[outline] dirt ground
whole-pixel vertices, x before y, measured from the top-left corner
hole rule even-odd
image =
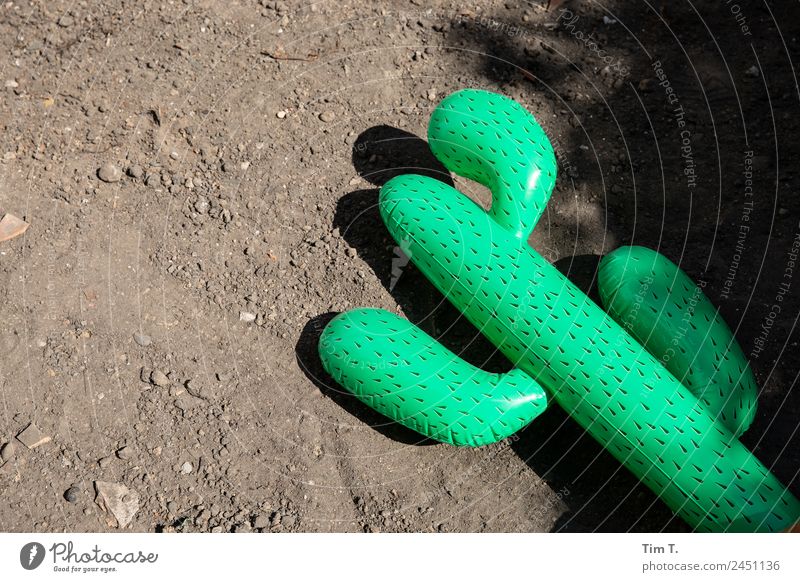
[[[552,139],[560,161],[559,186],[530,242],[590,293],[597,257],[625,243],[657,248],[698,280],[734,330],[761,385],[760,410],[744,441],[796,494],[800,494],[799,281],[794,273],[800,227],[797,58],[800,11],[796,2],[741,2],[573,1],[547,12],[540,2],[443,2],[103,1],[12,1],[0,5],[0,207],[31,222],[27,234],[0,246],[0,445],[0,531],[181,531],[686,531],[683,523],[555,406],[511,440],[481,449],[460,449],[422,441],[343,394],[322,371],[315,349],[320,330],[334,314],[357,306],[379,306],[405,315],[487,370],[510,367],[404,259],[377,216],[377,188],[391,176],[412,170],[447,178],[424,142],[429,112],[446,94],[464,87],[486,88],[516,98],[536,116]],[[486,205],[490,197],[483,189],[456,177],[457,186]],[[40,430],[30,450],[16,437],[31,423]],[[109,490],[105,511],[96,502],[98,483]]]

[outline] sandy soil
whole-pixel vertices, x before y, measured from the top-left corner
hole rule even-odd
[[[97,481],[124,485],[119,503],[136,505],[128,530],[144,531],[682,531],[687,528],[555,406],[512,440],[474,451],[423,442],[342,394],[322,372],[315,350],[320,329],[333,314],[357,306],[379,306],[405,315],[484,368],[501,371],[509,366],[397,252],[374,208],[379,184],[410,168],[443,176],[423,141],[430,111],[445,94],[464,87],[484,87],[516,98],[538,117],[556,146],[561,167],[558,188],[530,242],[590,292],[597,256],[631,242],[657,248],[698,279],[736,332],[763,388],[757,420],[744,440],[796,493],[800,493],[798,312],[800,284],[790,262],[798,244],[798,87],[792,62],[797,61],[800,10],[795,2],[742,2],[737,13],[729,3],[708,0],[680,3],[578,1],[547,13],[539,2],[229,2],[13,1],[0,5],[0,206],[32,223],[25,236],[0,245],[0,445],[0,531],[103,531],[120,525],[95,503]],[[28,450],[16,437],[32,422],[47,442]],[[485,205],[488,192],[456,177],[455,184]]]

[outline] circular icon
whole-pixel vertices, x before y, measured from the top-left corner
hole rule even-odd
[[[45,557],[45,549],[43,545],[37,542],[30,542],[23,546],[20,552],[20,562],[23,568],[27,570],[33,570],[40,566]]]

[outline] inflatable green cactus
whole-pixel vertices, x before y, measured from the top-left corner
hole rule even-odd
[[[489,374],[466,363],[410,322],[381,309],[357,309],[337,316],[324,330],[319,345],[323,365],[333,378],[372,408],[426,436],[456,445],[478,446],[506,438],[536,418],[552,399],[697,531],[783,531],[800,518],[800,503],[738,439],[754,418],[757,390],[754,376],[733,335],[699,287],[673,263],[655,251],[639,247],[620,248],[601,261],[598,283],[604,311],[528,245],[527,239],[543,211],[556,181],[556,159],[545,133],[530,113],[509,98],[483,91],[465,89],[447,97],[433,112],[429,127],[430,148],[447,169],[490,188],[494,201],[488,213],[454,188],[427,176],[403,175],[386,182],[380,193],[380,213],[388,229],[419,269],[516,367],[507,374]]]

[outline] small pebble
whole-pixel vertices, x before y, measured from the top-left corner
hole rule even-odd
[[[67,489],[64,493],[64,497],[66,501],[70,503],[74,503],[78,501],[78,498],[80,494],[80,489],[74,486]]]
[[[132,448],[128,446],[126,446],[119,449],[116,453],[117,457],[122,460],[129,460],[134,457],[134,452]]]
[[[139,165],[132,165],[127,170],[128,175],[133,178],[138,179],[142,177],[144,173],[142,167]]]
[[[134,339],[137,344],[143,347],[147,347],[147,346],[151,345],[152,341],[151,337],[149,335],[142,333],[138,332],[133,334]]]
[[[248,323],[255,321],[257,315],[249,312],[242,311],[241,313],[240,311],[240,321],[242,321]]]
[[[185,386],[188,393],[193,396],[197,398],[201,398],[207,400],[213,398],[213,392],[206,386],[199,381],[195,379],[191,379],[186,381]]]
[[[191,463],[187,461],[182,464],[181,469],[181,473],[184,474],[188,474],[192,472],[193,468],[192,464]]]
[[[164,387],[169,386],[170,382],[169,378],[165,374],[159,370],[155,370],[150,374],[150,379],[151,383],[155,385],[160,387]]]
[[[256,529],[261,529],[268,528],[270,524],[270,521],[268,516],[264,514],[260,514],[255,519],[253,524]]]
[[[330,122],[334,121],[335,117],[335,114],[331,111],[324,111],[319,115],[319,119],[324,122]]]
[[[209,210],[210,204],[207,198],[201,197],[194,204],[194,210],[200,214],[205,214]]]
[[[745,71],[745,75],[752,78],[758,77],[760,73],[758,66],[754,65],[753,65]]]
[[[276,117],[280,119],[284,119],[286,117],[287,113],[286,111],[281,110],[276,113]]]
[[[0,449],[0,458],[3,462],[7,462],[14,457],[15,453],[15,446],[13,442],[6,442]]]
[[[34,423],[30,423],[24,430],[17,435],[17,439],[25,445],[29,449],[33,449],[50,441],[51,437],[44,434]]]
[[[122,173],[120,169],[115,165],[110,163],[106,163],[98,169],[98,176],[102,181],[110,183],[118,182],[122,178]]]

